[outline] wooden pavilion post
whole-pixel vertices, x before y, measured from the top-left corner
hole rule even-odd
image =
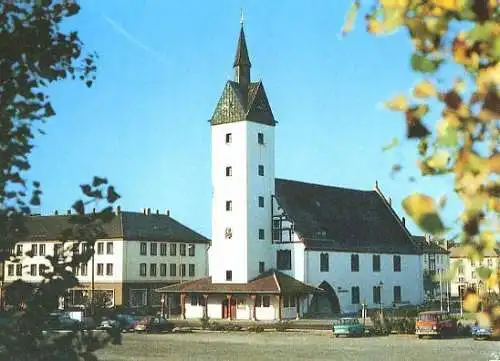
[[[204,301],[203,316],[204,319],[208,319],[208,294],[203,294],[202,296]]]
[[[180,297],[181,309],[181,319],[186,319],[185,314],[185,307],[186,295],[185,293],[181,293]]]
[[[299,320],[300,318],[300,296],[299,295],[295,296],[296,298],[296,320]]]
[[[282,296],[280,293],[277,298],[278,300],[278,321],[281,321],[282,319]]]
[[[256,319],[256,296],[255,294],[251,294],[249,295],[250,299],[250,320],[255,321]]]
[[[231,303],[232,299],[232,294],[227,294],[226,296],[228,303],[228,312],[229,320],[232,320],[233,318],[232,311],[232,307]]]

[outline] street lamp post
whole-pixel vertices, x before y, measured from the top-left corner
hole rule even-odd
[[[379,298],[380,308],[380,312],[381,320],[383,320],[383,308],[382,295],[383,283],[384,282],[380,281],[379,286],[379,292],[380,300]]]

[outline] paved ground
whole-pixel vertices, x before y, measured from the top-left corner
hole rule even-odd
[[[102,361],[185,361],[198,360],[209,361],[250,360],[269,361],[284,360],[288,361],[299,360],[344,360],[393,361],[412,360],[427,361],[431,360],[476,361],[500,360],[500,341],[474,341],[470,339],[449,339],[445,340],[431,339],[418,340],[415,336],[392,335],[385,337],[345,338],[334,338],[326,331],[290,331],[285,333],[273,332],[256,333],[238,332],[227,333],[209,332],[198,332],[187,334],[173,334],[147,335],[125,334],[122,346],[110,346],[97,354]],[[496,352],[498,356],[492,356]]]

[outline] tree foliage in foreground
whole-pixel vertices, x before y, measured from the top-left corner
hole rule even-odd
[[[75,31],[64,32],[59,28],[65,20],[76,15],[81,8],[75,1],[27,0],[23,1],[0,1],[0,247],[3,251],[0,260],[20,261],[8,251],[16,242],[30,239],[26,220],[30,217],[31,207],[40,205],[42,192],[40,184],[35,181],[29,183],[25,173],[30,169],[29,156],[33,148],[33,139],[41,132],[42,123],[56,114],[47,92],[47,87],[51,84],[68,78],[82,80],[89,88],[95,79],[95,54],[84,55],[83,44]],[[94,350],[103,346],[108,340],[87,334],[72,334],[56,337],[48,337],[42,332],[45,315],[58,307],[59,300],[69,288],[79,285],[72,271],[79,263],[88,262],[92,255],[95,240],[104,236],[103,225],[113,219],[112,205],[119,197],[105,178],[94,177],[91,183],[80,186],[85,197],[72,205],[76,214],[69,218],[70,228],[63,231],[60,238],[66,249],[63,257],[47,256],[51,266],[45,269],[43,282],[24,298],[26,309],[15,316],[15,322],[0,329],[0,360],[92,360]],[[88,251],[74,256],[72,249],[81,242],[89,244]],[[94,214],[85,214],[85,205],[98,202],[101,210]],[[28,252],[26,256],[34,256]]]
[[[453,180],[453,192],[460,198],[463,207],[457,215],[457,223],[461,225],[459,239],[465,253],[473,262],[481,261],[485,253],[498,247],[500,200],[499,174],[500,170],[499,136],[500,102],[500,9],[496,0],[382,0],[370,2],[373,6],[365,16],[366,30],[373,35],[388,35],[397,30],[404,30],[414,50],[409,61],[411,68],[423,78],[413,88],[410,94],[401,93],[385,103],[388,109],[401,113],[406,125],[408,139],[417,140],[416,150],[418,155],[417,167],[422,175],[427,177],[446,176]],[[444,199],[437,201],[427,195],[415,193],[407,196],[402,205],[406,212],[423,231],[442,236],[449,228],[445,226],[440,216],[441,208],[445,206]],[[499,286],[500,278],[499,268],[480,267],[478,274],[485,286],[478,292],[469,292],[464,302],[465,309],[472,312],[478,312],[480,300],[486,300],[487,291]],[[486,308],[478,314],[479,321],[495,323],[500,331],[500,306],[496,304]],[[354,2],[343,30],[344,34],[351,30],[361,5],[359,0]],[[448,81],[439,81],[437,73],[445,70],[457,77]],[[442,110],[440,119],[427,119],[430,108]]]

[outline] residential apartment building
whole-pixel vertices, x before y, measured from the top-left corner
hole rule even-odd
[[[481,266],[496,270],[500,267],[500,250],[496,249],[485,252],[482,262],[470,260],[467,256],[465,249],[458,247],[452,247],[450,250],[450,267],[456,268],[455,275],[451,282],[451,297],[458,297],[461,293],[461,289],[465,290],[465,289],[470,288],[483,291],[499,293],[499,289],[498,284],[495,288],[489,289],[485,289],[487,283],[482,280],[481,279],[478,271]]]
[[[65,300],[65,306],[79,306],[85,303],[92,288],[92,272],[94,276],[93,286],[96,294],[105,293],[109,306],[122,305],[130,307],[160,306],[159,294],[153,291],[158,287],[194,279],[208,275],[208,263],[207,254],[210,242],[207,238],[180,223],[167,214],[153,213],[148,209],[141,213],[121,211],[119,207],[112,221],[104,226],[107,237],[97,240],[93,260],[74,268],[73,271],[80,283],[79,287],[69,290]],[[71,242],[60,243],[61,231],[71,226],[68,222],[70,215],[52,215],[50,216],[32,216],[26,222],[30,235],[28,239],[15,245],[14,253],[19,262],[7,261],[4,266],[5,282],[4,289],[8,290],[8,285],[19,279],[34,284],[41,282],[50,263],[45,256],[52,255],[62,257],[70,257],[74,253],[84,252],[88,244],[82,243],[75,249]]]
[[[449,251],[447,250],[432,239],[432,236],[428,234],[424,236],[413,236],[413,239],[416,245],[421,251],[421,266],[423,273],[423,284],[425,295],[427,300],[435,299],[442,296],[446,297],[449,290],[450,283],[446,280],[446,275],[449,269],[450,260],[449,259]]]

